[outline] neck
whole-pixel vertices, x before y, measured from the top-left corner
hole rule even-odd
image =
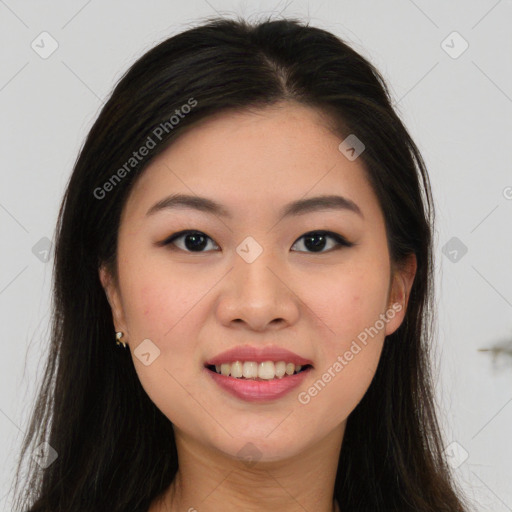
[[[343,423],[304,452],[285,459],[275,461],[259,460],[251,462],[237,460],[199,444],[175,427],[175,435],[179,461],[179,469],[171,485],[161,500],[150,508],[150,512],[158,512],[191,511],[212,512],[220,510],[231,512],[243,510],[247,512],[262,512],[270,510],[278,510],[285,512],[312,510],[319,512],[335,512],[339,510],[334,501],[334,485],[345,424]]]

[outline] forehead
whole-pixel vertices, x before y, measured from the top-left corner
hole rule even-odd
[[[177,192],[209,197],[222,204],[233,213],[250,215],[252,208],[281,211],[281,206],[300,198],[337,193],[354,201],[371,216],[377,214],[377,200],[366,178],[366,172],[360,159],[350,161],[337,149],[343,138],[332,129],[332,120],[322,111],[294,103],[283,103],[278,105],[250,111],[222,112],[209,117],[192,126],[151,162],[135,184],[126,205],[127,215],[144,216],[151,206],[166,195]]]

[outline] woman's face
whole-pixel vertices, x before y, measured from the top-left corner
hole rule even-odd
[[[256,112],[223,113],[203,121],[185,133],[151,163],[135,185],[123,210],[118,241],[118,289],[102,268],[100,275],[112,306],[116,330],[123,331],[142,385],[159,410],[174,424],[175,431],[204,446],[232,456],[250,455],[261,460],[276,460],[302,453],[342,426],[365,393],[375,373],[385,336],[397,329],[402,320],[416,265],[392,279],[383,215],[358,158],[351,161],[337,148],[342,140],[331,132],[318,111],[295,104],[286,103]],[[204,365],[224,351],[239,347],[285,349],[312,363],[310,369],[296,377],[285,376],[259,382],[237,379],[232,392],[220,385],[235,378],[214,374]],[[175,193],[220,204],[217,213],[176,203],[173,207],[151,208]],[[312,203],[285,215],[288,205],[324,196],[340,196],[358,206],[352,208]],[[290,362],[294,356],[262,355],[265,360]],[[251,355],[245,355],[246,371],[260,367]],[[162,243],[182,230],[201,232],[178,237],[166,245]],[[336,234],[353,246],[339,245]],[[277,396],[279,386],[289,389]],[[332,231],[333,236],[313,232]],[[273,369],[266,364],[261,369]]]

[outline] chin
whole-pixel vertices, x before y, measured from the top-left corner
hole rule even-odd
[[[258,435],[244,434],[237,435],[233,433],[233,438],[229,437],[220,442],[215,443],[215,448],[228,456],[237,460],[247,461],[249,466],[254,465],[255,462],[273,462],[287,459],[299,456],[305,448],[303,444],[304,440],[304,433],[298,431],[294,440],[289,436],[279,436],[277,432],[268,434],[272,430],[268,430],[265,434]]]

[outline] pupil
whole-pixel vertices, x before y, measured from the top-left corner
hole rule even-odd
[[[185,238],[185,244],[187,248],[187,249],[192,250],[203,249],[206,245],[206,240],[204,236],[200,234],[188,234]],[[187,243],[191,240],[193,240],[193,242],[191,243]]]
[[[305,244],[308,249],[311,250],[319,249],[319,250],[323,249],[325,242],[325,236],[321,234],[315,234],[313,235],[309,235],[309,236],[305,238]],[[320,242],[314,243],[309,243],[307,242],[316,239],[320,239]]]

